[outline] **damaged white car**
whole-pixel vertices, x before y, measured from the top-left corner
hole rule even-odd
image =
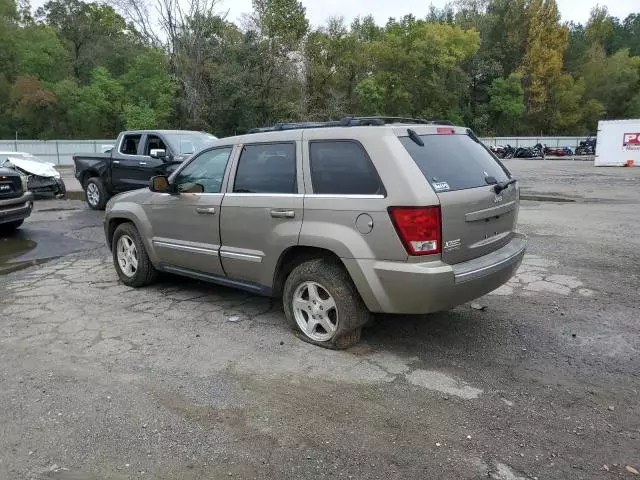
[[[27,189],[35,194],[52,193],[60,198],[66,194],[66,187],[60,173],[55,169],[53,164],[26,152],[0,152],[0,164],[5,167],[9,167],[13,168],[27,177]]]

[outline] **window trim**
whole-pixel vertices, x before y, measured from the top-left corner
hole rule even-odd
[[[240,142],[235,145],[238,148],[237,157],[234,163],[233,179],[230,178],[229,184],[227,188],[227,194],[235,196],[299,196],[298,167],[298,161],[297,142],[294,140],[285,140],[281,141],[252,142],[248,143]],[[236,184],[238,172],[243,152],[245,147],[252,146],[279,145],[284,145],[292,145],[294,156],[294,178],[295,182],[294,187],[294,192],[288,193],[264,192],[260,193],[256,192],[236,192],[234,191]]]
[[[224,195],[226,190],[225,181],[230,170],[230,166],[234,160],[235,146],[233,145],[227,145],[219,146],[217,145],[199,152],[173,172],[169,180],[170,183],[177,184],[177,179],[186,168],[199,158],[206,153],[216,150],[230,149],[230,151],[226,166],[222,178],[220,191],[215,193],[209,192],[196,193],[195,195]]]
[[[309,175],[312,193],[308,195],[319,198],[327,198],[331,197],[338,198],[387,198],[387,191],[378,171],[367,150],[359,140],[353,139],[320,139],[316,140],[308,140],[308,153]],[[373,169],[382,191],[382,193],[366,194],[320,194],[315,192],[315,188],[313,176],[312,161],[313,163],[311,145],[315,143],[352,143],[357,145],[361,150]]]

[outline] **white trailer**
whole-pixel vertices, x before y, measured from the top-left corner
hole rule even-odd
[[[640,166],[640,119],[633,119],[631,120],[622,120],[600,121],[598,125],[597,143],[596,148],[595,166],[625,166],[629,165]]]

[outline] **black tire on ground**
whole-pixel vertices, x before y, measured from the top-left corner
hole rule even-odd
[[[362,327],[369,321],[371,315],[361,298],[349,275],[342,265],[335,261],[324,259],[313,259],[295,267],[285,281],[283,292],[283,306],[288,323],[302,340],[325,348],[336,349],[345,349],[357,344],[360,340]],[[294,316],[293,299],[296,290],[303,282],[315,282],[324,288],[334,298],[337,309],[337,328],[335,334],[328,341],[317,341],[306,335],[298,325]]]
[[[158,272],[151,262],[145,248],[144,244],[138,231],[133,223],[123,223],[116,228],[112,238],[112,255],[115,269],[120,279],[125,285],[137,288],[149,285],[155,282],[158,276]],[[137,268],[132,276],[128,276],[122,270],[118,258],[118,242],[122,236],[127,236],[132,240],[136,250],[137,256]]]
[[[91,209],[98,210],[104,210],[107,202],[109,198],[109,195],[104,186],[101,180],[97,177],[91,177],[86,183],[84,187],[86,198],[87,203]],[[97,200],[90,194],[90,190],[97,193]]]
[[[20,227],[24,222],[24,219],[20,219],[22,220],[18,220],[1,224],[0,225],[0,231],[4,233],[9,233],[14,231]]]

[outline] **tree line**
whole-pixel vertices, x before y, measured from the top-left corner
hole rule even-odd
[[[640,14],[632,14],[622,20],[611,16],[605,7],[595,7],[587,24],[562,23],[555,0],[459,0],[441,9],[431,7],[421,19],[409,14],[378,26],[371,15],[358,17],[348,24],[341,18],[331,18],[322,26],[312,27],[299,0],[253,0],[253,10],[236,23],[230,22],[215,0],[113,0],[111,4],[85,2],[78,0],[50,0],[34,11],[25,0],[0,0],[0,138],[113,138],[120,130],[139,128],[172,128],[204,130],[223,136],[278,122],[335,119],[350,115],[383,115],[444,119],[469,126],[482,135],[593,134],[600,119],[640,117]]]

